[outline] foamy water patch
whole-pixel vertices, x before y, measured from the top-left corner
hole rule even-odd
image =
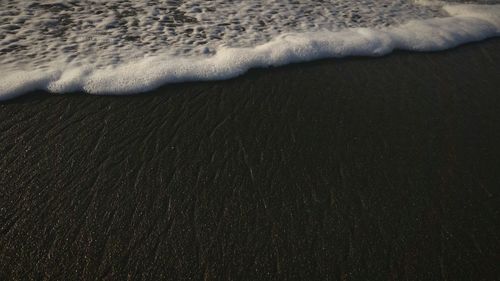
[[[269,42],[252,47],[235,47],[220,46],[213,55],[177,56],[161,53],[103,67],[90,64],[75,63],[71,64],[60,60],[52,63],[43,69],[1,71],[0,86],[0,99],[7,99],[34,90],[45,90],[56,93],[83,91],[93,94],[129,94],[149,91],[164,84],[191,81],[228,79],[242,74],[251,68],[273,66],[324,58],[355,56],[378,56],[387,54],[396,49],[418,51],[439,51],[465,43],[500,35],[500,5],[483,5],[458,4],[442,6],[449,16],[414,20],[395,26],[370,28],[366,27],[348,28],[331,31],[324,30],[320,31],[279,34]]]

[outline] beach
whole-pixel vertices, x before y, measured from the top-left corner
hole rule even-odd
[[[0,279],[7,280],[493,280],[499,276],[500,231],[499,227],[500,103],[500,40],[493,39],[441,52],[427,53],[397,52],[383,57],[330,59],[266,69],[254,69],[239,77],[225,81],[171,84],[145,94],[130,96],[98,96],[81,93],[59,94],[37,92],[0,103]]]

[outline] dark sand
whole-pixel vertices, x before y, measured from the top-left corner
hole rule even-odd
[[[256,70],[230,81],[174,85],[143,95],[124,97],[100,97],[76,94],[61,95],[35,94],[0,104],[0,280],[286,280],[494,280],[500,272],[500,40],[496,39],[434,54],[399,52],[383,58],[360,58],[322,61],[266,70]]]

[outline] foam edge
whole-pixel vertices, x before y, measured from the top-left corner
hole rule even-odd
[[[276,66],[325,58],[334,58],[350,56],[378,56],[385,55],[395,50],[424,51],[440,51],[465,43],[483,40],[500,35],[500,5],[447,4],[442,7],[451,17],[412,21],[400,26],[383,29],[359,28],[332,32],[328,31],[294,34],[284,34],[265,44],[250,48],[220,48],[214,56],[201,58],[158,56],[145,58],[129,63],[111,66],[103,69],[94,69],[90,66],[71,66],[55,62],[50,70],[18,70],[0,74],[0,100],[6,100],[36,90],[43,90],[55,93],[65,93],[82,91],[92,94],[131,94],[149,91],[165,84],[192,81],[221,80],[235,77],[244,73],[251,68]]]

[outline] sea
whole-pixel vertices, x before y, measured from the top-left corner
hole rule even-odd
[[[395,50],[422,51],[438,51],[500,35],[500,0],[462,1],[388,0],[68,0],[0,0],[0,101],[37,90],[59,93],[83,92],[91,94],[133,94],[146,92],[168,83],[228,79],[242,74],[252,68],[269,67],[319,59],[353,56],[383,56]]]

